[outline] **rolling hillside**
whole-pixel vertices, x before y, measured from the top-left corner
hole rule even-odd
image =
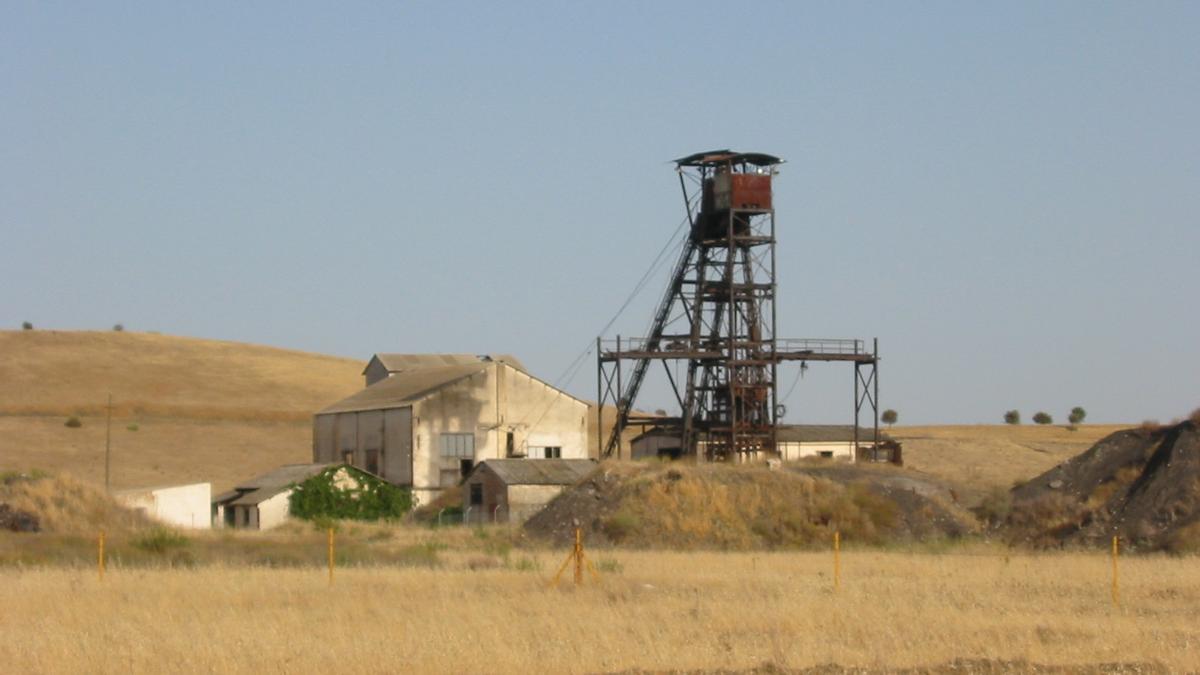
[[[68,473],[93,482],[103,482],[105,433],[104,413],[108,394],[113,394],[112,483],[117,488],[206,480],[218,489],[283,463],[308,461],[311,455],[311,413],[361,387],[361,361],[246,344],[129,332],[5,331],[0,333],[0,470],[37,468]],[[74,429],[63,426],[66,418],[78,415],[84,426]]]
[[[215,491],[284,463],[309,461],[311,454],[311,413],[361,388],[361,361],[248,344],[128,332],[0,331],[0,470],[46,469],[99,483],[104,480],[105,406],[108,393],[113,393],[112,481],[115,488],[211,480]],[[994,486],[1007,486],[1050,469],[1120,427],[1087,425],[1074,432],[1058,426],[995,426],[898,427],[889,433],[903,442],[906,466],[964,485],[966,500],[973,500]],[[594,415],[589,415],[589,451],[594,453],[597,431]],[[78,416],[84,425],[78,429],[63,426],[68,416]],[[611,424],[611,410],[605,410],[605,427]]]

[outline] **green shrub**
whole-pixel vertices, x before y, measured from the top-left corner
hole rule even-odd
[[[1053,419],[1051,415],[1043,411],[1039,411],[1033,415],[1032,420],[1035,423],[1041,425],[1053,424]]]
[[[513,564],[511,565],[511,569],[523,572],[536,572],[541,570],[541,565],[539,561],[533,558],[527,557],[522,557]]]
[[[129,423],[126,428],[129,431],[134,432],[139,431],[140,427],[137,423]]]
[[[64,422],[64,426],[70,428],[79,428],[83,426],[82,422],[79,418],[75,416],[71,416]]]
[[[635,515],[627,511],[620,511],[604,521],[602,529],[608,538],[614,542],[618,543],[626,538],[637,530],[640,525],[640,519]]]
[[[346,520],[364,520],[397,519],[405,515],[412,507],[411,491],[391,484],[349,467],[333,467],[294,487],[289,497],[290,513],[299,518],[314,521],[319,518]],[[356,483],[357,487],[339,488],[334,483],[334,477],[343,470],[348,471]]]
[[[34,326],[31,322],[26,321],[22,323],[22,329],[27,331],[32,330],[33,330]]]
[[[158,554],[165,554],[174,550],[181,549],[187,546],[189,541],[184,535],[172,529],[160,526],[152,528],[136,536],[131,542],[134,547],[144,552]]]
[[[1015,410],[1010,410],[1004,413],[1003,419],[1005,423],[1011,425],[1020,425],[1020,415],[1019,411]]]

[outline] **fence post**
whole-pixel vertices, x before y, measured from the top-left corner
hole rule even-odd
[[[335,561],[334,532],[333,527],[330,527],[327,532],[328,550],[328,580],[330,585],[333,585]]]
[[[1112,600],[1114,607],[1120,608],[1119,570],[1118,564],[1119,552],[1119,541],[1118,536],[1113,536],[1112,541]]]
[[[835,530],[833,540],[834,566],[834,589],[836,593],[840,588],[840,532]]]
[[[98,541],[98,557],[97,561],[98,565],[98,575],[101,580],[104,578],[105,572],[105,540],[106,536],[103,530],[99,532]]]

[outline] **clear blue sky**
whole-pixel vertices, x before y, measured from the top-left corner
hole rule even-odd
[[[364,358],[376,351],[513,352],[545,379],[555,380],[615,311],[683,216],[671,158],[716,146],[770,152],[788,159],[777,181],[781,336],[881,338],[883,401],[909,423],[997,422],[1005,409],[1065,411],[1082,404],[1095,421],[1169,420],[1200,406],[1197,260],[1200,236],[1200,3],[545,3],[6,3],[0,9],[0,323],[66,329],[111,327],[242,341]],[[848,370],[814,365],[787,401],[789,421],[843,422],[851,408]],[[641,334],[665,280],[661,274],[610,332]],[[594,363],[590,359],[568,389],[594,398]],[[651,390],[644,406],[666,405],[661,390]]]

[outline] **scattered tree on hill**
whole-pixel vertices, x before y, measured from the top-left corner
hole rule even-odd
[[[1081,407],[1073,407],[1069,414],[1068,419],[1071,429],[1074,429],[1078,425],[1083,422],[1086,417],[1086,411]]]
[[[1015,425],[1020,425],[1020,415],[1019,411],[1015,410],[1008,410],[1004,415],[1003,419],[1006,424]]]
[[[123,332],[124,328],[123,324],[118,323],[113,326],[112,330],[116,332]]]
[[[26,321],[22,323],[22,329],[25,330],[33,330],[34,326],[31,322]]]
[[[82,422],[79,418],[75,416],[71,416],[65,421],[64,426],[71,428],[78,428],[82,426]]]
[[[898,413],[893,409],[886,409],[881,415],[881,421],[888,425],[890,427],[898,421]]]
[[[1039,411],[1033,415],[1032,420],[1035,423],[1041,425],[1053,424],[1053,419],[1051,415],[1043,411]]]

